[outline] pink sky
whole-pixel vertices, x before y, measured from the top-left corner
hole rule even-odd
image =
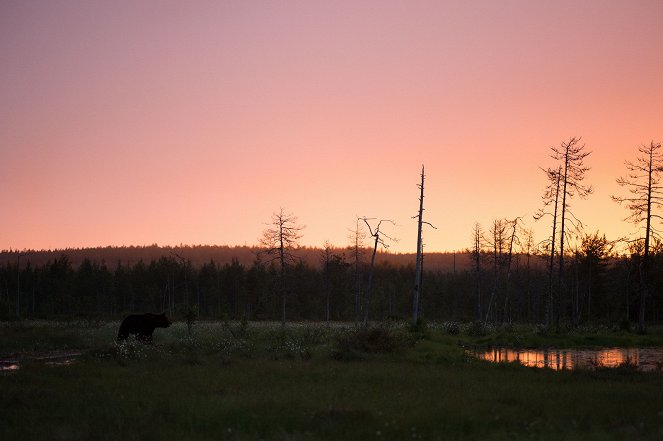
[[[541,240],[548,235],[549,221],[532,221],[546,183],[540,167],[553,166],[548,147],[581,135],[589,150],[587,182],[596,188],[589,200],[572,200],[572,207],[590,231],[598,230],[613,239],[635,230],[622,220],[628,213],[609,199],[611,194],[624,194],[614,180],[625,173],[624,160],[634,159],[639,145],[663,139],[663,2],[659,1],[246,1],[15,1],[0,2],[0,249],[55,248],[113,245],[256,244],[272,213],[283,207],[306,225],[302,245],[321,246],[325,240],[344,246],[356,215],[392,219],[399,224],[387,232],[401,240],[391,250],[406,252],[415,249],[418,172],[426,164],[426,215],[439,230],[425,230],[425,243],[430,252],[469,248],[475,221],[486,227],[496,218],[522,216]]]

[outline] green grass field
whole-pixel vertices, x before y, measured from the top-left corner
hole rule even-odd
[[[519,440],[602,440],[663,439],[663,373],[637,373],[633,369],[563,372],[522,367],[514,364],[493,365],[467,357],[462,345],[505,344],[573,346],[610,345],[663,345],[663,333],[652,331],[644,336],[602,329],[547,335],[526,327],[474,332],[469,328],[432,327],[427,333],[412,333],[404,326],[393,326],[375,333],[319,324],[290,324],[284,329],[274,324],[198,322],[191,337],[183,323],[155,331],[155,345],[148,346],[132,341],[117,346],[114,341],[118,323],[87,324],[44,322],[0,323],[0,356],[20,359],[20,369],[0,374],[0,440],[153,440],[176,439],[199,440],[382,440]],[[79,350],[84,354],[67,366],[50,366],[34,358],[37,354]]]

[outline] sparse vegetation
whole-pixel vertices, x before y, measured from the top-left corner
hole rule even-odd
[[[483,329],[483,336],[475,333],[476,324],[450,323],[428,323],[426,339],[419,338],[405,322],[365,328],[351,326],[291,323],[284,328],[276,323],[199,321],[192,336],[183,322],[156,331],[152,346],[129,340],[118,345],[114,339],[119,322],[105,322],[96,327],[80,327],[76,323],[38,322],[1,323],[0,354],[19,354],[37,350],[79,348],[84,354],[69,366],[51,367],[28,361],[18,371],[0,374],[0,407],[2,411],[1,439],[235,439],[446,439],[603,439],[658,439],[663,429],[660,406],[663,374],[638,372],[626,365],[616,370],[600,368],[593,371],[561,372],[479,362],[465,354],[464,346],[494,344],[549,345],[663,345],[663,330],[654,328],[645,336],[604,327],[541,335],[528,325]]]

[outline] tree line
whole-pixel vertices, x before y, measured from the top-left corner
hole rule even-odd
[[[8,263],[0,267],[0,314],[4,317],[90,317],[119,318],[128,313],[140,311],[164,311],[175,317],[183,316],[189,307],[195,306],[201,317],[217,319],[283,320],[283,291],[286,290],[287,320],[350,321],[405,319],[411,317],[414,262],[407,265],[395,265],[386,260],[376,262],[373,272],[370,309],[365,310],[371,250],[361,249],[359,265],[355,267],[352,249],[318,249],[320,262],[317,266],[296,260],[282,270],[278,261],[269,262],[257,259],[249,266],[235,260],[221,265],[212,260],[199,266],[171,255],[146,262],[108,264],[87,259],[75,267],[65,254],[39,265]],[[490,249],[481,249],[475,257],[478,267],[460,269],[456,271],[426,270],[424,258],[418,314],[426,320],[486,321],[496,323],[545,323],[548,299],[549,274],[546,254],[509,251],[510,234],[506,234]],[[637,323],[639,316],[639,291],[641,254],[615,256],[604,236],[594,233],[586,236],[567,256],[567,267],[563,276],[567,294],[561,298],[562,324],[599,323]],[[663,315],[663,275],[652,271],[646,320],[651,323],[660,322]],[[658,243],[650,253],[650,266],[660,268],[663,264],[663,247]],[[478,306],[482,317],[476,316]],[[496,222],[498,228],[506,223]]]
[[[41,264],[20,264],[20,259],[33,253],[16,253],[16,265],[9,261],[0,270],[0,314],[7,316],[42,315],[118,315],[137,310],[162,310],[174,315],[194,306],[202,316],[279,320],[353,320],[357,323],[411,316],[415,325],[420,316],[432,320],[472,320],[500,323],[522,322],[577,326],[583,322],[634,323],[644,332],[646,322],[659,322],[661,315],[661,283],[659,272],[663,250],[656,225],[661,218],[657,211],[663,206],[663,193],[659,176],[663,169],[662,145],[652,142],[639,148],[636,162],[626,162],[628,176],[617,178],[617,183],[628,190],[629,196],[612,196],[614,201],[627,207],[629,220],[643,233],[630,240],[623,238],[610,241],[597,231],[589,234],[570,208],[572,199],[589,197],[594,189],[584,183],[588,153],[580,138],[573,137],[550,150],[554,166],[542,168],[546,181],[541,207],[533,217],[536,222],[548,223],[550,234],[543,242],[535,243],[532,229],[528,229],[523,218],[495,219],[486,231],[478,223],[473,227],[471,245],[466,251],[472,264],[454,272],[426,268],[422,226],[436,227],[424,220],[424,167],[421,171],[416,259],[395,265],[378,253],[394,240],[385,231],[393,220],[358,216],[348,249],[336,249],[327,243],[322,250],[307,250],[308,259],[302,259],[299,243],[304,227],[298,224],[297,216],[282,209],[274,213],[260,240],[260,247],[251,263],[236,258],[222,264],[213,259],[195,264],[175,250],[164,256],[111,266],[102,261],[86,258],[75,267],[65,254]],[[625,252],[615,252],[618,243]]]

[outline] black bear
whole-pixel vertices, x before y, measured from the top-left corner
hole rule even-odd
[[[129,335],[135,335],[137,339],[143,342],[148,343],[152,342],[152,336],[153,332],[156,327],[166,328],[170,326],[172,322],[165,316],[165,313],[158,314],[148,313],[143,314],[128,315],[121,323],[118,334],[118,340],[126,340]]]

